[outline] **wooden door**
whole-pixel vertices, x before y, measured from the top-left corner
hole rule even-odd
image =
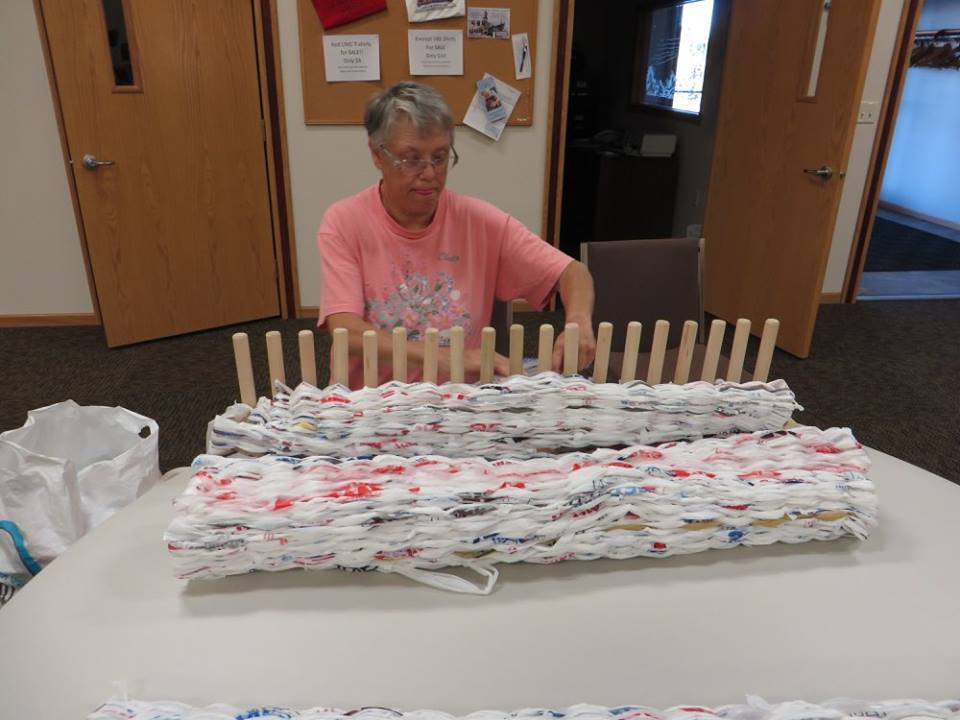
[[[119,345],[276,315],[280,312],[272,232],[252,4],[246,0],[40,0],[95,285],[108,345]],[[86,167],[85,155],[110,164]]]
[[[707,311],[731,321],[743,316],[751,319],[756,330],[768,316],[782,319],[778,345],[801,358],[808,355],[848,158],[879,7],[879,0],[737,0],[733,4],[705,226],[705,302]],[[807,173],[823,168],[821,175]]]

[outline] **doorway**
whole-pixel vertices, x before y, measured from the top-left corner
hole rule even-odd
[[[711,154],[704,166],[706,192],[687,204],[675,200],[671,235],[701,234],[704,239],[703,279],[705,311],[728,322],[750,319],[752,332],[758,335],[767,317],[781,320],[777,346],[801,358],[809,354],[828,259],[881,2],[835,3],[828,0],[739,0],[727,4],[714,0],[713,21],[724,6],[729,10],[726,33],[717,31],[724,41]],[[558,61],[553,88],[564,91],[554,106],[554,127],[551,137],[546,226],[549,240],[569,248],[572,240],[561,238],[561,213],[569,215],[568,203],[600,203],[604,183],[588,184],[581,194],[565,192],[573,182],[565,159],[567,129],[575,127],[576,118],[568,120],[568,107],[576,101],[571,50],[580,4],[569,0],[559,6]],[[627,34],[634,47],[633,58],[656,66],[657,55],[644,54],[643,47],[658,47],[657,36],[634,31],[634,23],[614,14],[628,3],[592,3],[619,20],[605,25],[607,55],[621,58],[613,72],[630,72],[631,83],[620,83],[619,102],[645,104],[665,82],[662,72],[636,72],[635,63],[621,60],[631,53],[616,50]],[[600,147],[600,155],[627,155],[637,142],[629,132],[619,142],[613,134],[594,133],[592,140],[596,145],[613,140],[614,147]],[[694,5],[697,0],[636,2],[645,15]],[[642,216],[642,192],[621,196],[617,210]],[[706,67],[701,107],[705,109],[711,77]],[[680,135],[684,123],[675,123],[676,149],[685,146]],[[668,174],[656,183],[658,192],[673,184]],[[677,36],[666,49],[673,55],[684,42]],[[565,11],[575,19],[570,30],[564,25]],[[617,215],[612,211],[591,213],[594,218]],[[587,108],[602,107],[602,102],[581,102]],[[688,221],[687,217],[702,218],[702,224]],[[658,108],[675,115],[678,108]],[[624,183],[606,183],[616,189]]]
[[[653,3],[644,0],[612,1],[574,3],[565,135],[563,183],[558,238],[559,247],[576,258],[581,242],[635,239],[701,236],[715,132],[730,0],[694,0]]]
[[[108,345],[116,346],[288,313],[290,274],[289,237],[282,219],[286,204],[282,183],[282,146],[277,145],[278,91],[272,53],[275,7],[265,0],[208,0],[200,4],[183,0],[36,0],[74,202],[92,285]]]
[[[908,66],[899,87],[900,101],[893,119],[893,131],[880,184],[879,201],[866,249],[858,300],[960,298],[960,205],[956,189],[960,184],[960,137],[955,129],[960,125],[960,4],[949,0],[926,0],[920,8],[916,31],[910,44]]]

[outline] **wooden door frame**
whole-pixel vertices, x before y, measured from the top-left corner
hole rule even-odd
[[[285,318],[300,317],[300,303],[290,183],[277,11],[278,0],[249,0],[253,14],[262,118],[264,123],[265,153],[272,230],[277,272],[277,284],[281,316]],[[0,317],[0,325],[36,326],[74,324],[102,325],[102,320],[76,182],[72,169],[61,102],[51,55],[41,0],[33,0],[44,60],[56,118],[62,154],[94,313],[90,315],[53,315],[15,316],[6,322]]]
[[[565,145],[569,98],[570,69],[572,49],[573,25],[576,0],[556,0],[554,11],[551,77],[549,86],[547,142],[545,165],[546,182],[544,188],[542,225],[543,239],[559,248],[560,219],[562,208],[562,193],[565,162]]]
[[[848,260],[841,292],[842,302],[854,303],[860,287],[865,263],[879,203],[883,180],[904,87],[915,35],[923,0],[906,0],[902,10],[897,33],[898,38],[891,61],[880,112],[879,121],[868,166],[867,180],[861,200],[860,211]]]
[[[277,276],[281,315],[285,319],[301,317],[301,310],[291,187],[289,168],[287,135],[277,11],[279,0],[251,0],[254,7],[258,60],[260,64],[259,80],[265,127],[267,160],[274,242],[277,265]]]

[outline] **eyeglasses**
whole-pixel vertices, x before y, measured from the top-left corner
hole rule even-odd
[[[440,157],[429,159],[422,158],[406,159],[397,158],[384,145],[380,143],[379,148],[391,161],[394,167],[409,175],[420,175],[430,164],[436,173],[443,173],[458,164],[459,158],[455,148],[451,147],[449,152]]]

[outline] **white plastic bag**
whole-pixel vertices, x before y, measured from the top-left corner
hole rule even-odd
[[[0,434],[0,519],[15,523],[21,532],[30,555],[42,565],[50,562],[80,537],[151,488],[160,477],[158,461],[158,424],[153,420],[120,407],[80,406],[71,400],[31,411],[23,427]],[[0,573],[23,573],[23,564],[12,543],[0,539]]]

